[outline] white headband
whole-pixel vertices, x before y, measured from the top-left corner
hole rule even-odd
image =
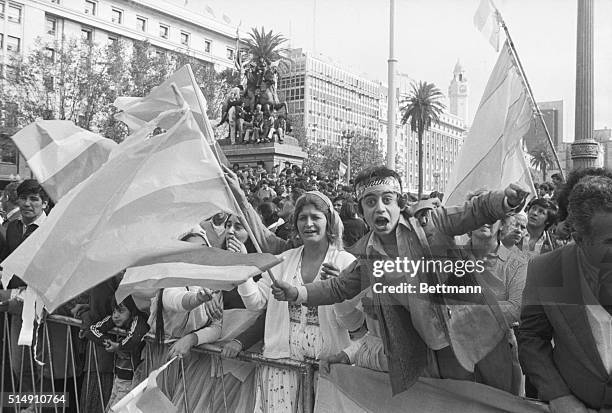
[[[390,191],[402,194],[401,186],[398,180],[391,176],[383,178],[375,177],[367,181],[356,186],[355,190],[357,199],[360,200],[366,195],[373,192],[378,191]]]

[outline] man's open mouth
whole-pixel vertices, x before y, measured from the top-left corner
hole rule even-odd
[[[386,226],[389,222],[389,220],[385,217],[377,217],[374,222],[376,226]]]

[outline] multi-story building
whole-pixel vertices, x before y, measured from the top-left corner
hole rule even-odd
[[[425,135],[423,141],[424,156],[423,160],[424,192],[443,191],[451,173],[454,163],[458,157],[466,132],[464,120],[458,116],[446,111],[440,117],[440,123],[432,125]],[[396,119],[396,139],[397,169],[401,176],[407,191],[416,193],[418,189],[419,172],[418,165],[418,134],[411,131],[409,123],[405,125],[400,125],[402,102],[408,97],[411,90],[410,86],[413,81],[410,77],[404,74],[397,74],[398,91],[398,111]],[[386,152],[387,131],[387,108],[388,86],[380,84],[380,96],[379,143],[384,152]],[[451,104],[458,104],[451,95]],[[467,99],[467,96],[458,96],[459,99]]]
[[[4,69],[9,62],[10,55],[14,53],[26,53],[40,41],[48,46],[46,52],[52,58],[54,54],[53,44],[64,39],[81,38],[101,45],[121,40],[126,42],[146,40],[152,45],[152,52],[179,51],[212,65],[218,70],[233,67],[236,50],[236,27],[226,15],[215,15],[215,11],[199,2],[187,2],[182,0],[0,0],[0,68]],[[3,132],[0,136],[0,188],[17,175],[24,177],[25,160],[19,156],[7,133]],[[1,124],[8,132],[15,126],[11,120],[0,116]]]
[[[538,102],[538,106],[540,110],[549,133],[555,147],[559,146],[563,141],[563,100],[558,101],[542,102]],[[524,137],[524,142],[528,152],[540,147],[549,147],[550,145],[543,125],[540,119],[534,117],[529,129]]]
[[[378,129],[378,99],[379,87],[376,82],[359,75],[320,55],[316,55],[301,49],[292,49],[289,55],[291,61],[288,68],[282,71],[279,81],[279,98],[287,101],[290,121],[297,127],[304,126],[307,141],[325,145],[340,145],[343,131],[353,131],[364,136],[376,136]]]
[[[202,61],[211,63],[219,69],[233,66],[234,55],[236,51],[236,26],[232,25],[228,17],[223,15],[221,19],[214,17],[214,11],[210,8],[199,10],[189,9],[189,3],[181,1],[141,0],[26,0],[16,1],[0,0],[3,22],[0,37],[3,64],[8,53],[23,52],[33,46],[38,38],[51,44],[56,40],[75,38],[82,38],[101,44],[121,40],[146,40],[159,51],[182,51]]]

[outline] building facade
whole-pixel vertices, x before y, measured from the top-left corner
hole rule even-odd
[[[378,100],[379,87],[376,82],[356,74],[325,57],[300,49],[292,49],[289,56],[291,60],[288,68],[282,70],[279,80],[279,98],[286,101],[288,105],[289,118],[294,126],[294,130],[303,126],[307,141],[322,145],[341,145],[343,131],[352,131],[363,136],[377,136],[379,112]]]
[[[203,8],[199,11],[183,7],[184,1],[136,0],[28,0],[16,1],[0,0],[0,11],[5,10],[0,37],[2,45],[2,63],[4,64],[9,53],[21,53],[26,52],[35,45],[38,38],[51,45],[54,41],[73,38],[81,38],[100,44],[122,40],[129,42],[134,40],[150,42],[151,46],[160,51],[180,51],[188,54],[199,60],[213,64],[218,69],[233,67],[236,50],[236,28],[226,16],[221,19],[216,18],[213,11],[208,12]]]
[[[549,133],[555,147],[558,147],[563,141],[563,100],[558,101],[538,102],[538,106],[540,110]],[[528,152],[540,147],[549,147],[548,139],[543,125],[539,118],[534,118],[531,123],[530,127],[524,138],[524,142]]]
[[[236,52],[236,27],[226,15],[215,15],[215,11],[199,2],[186,2],[182,0],[12,0],[0,0],[0,66],[2,74],[7,74],[12,54],[25,54],[40,44],[46,47],[46,56],[54,61],[55,45],[64,40],[83,39],[101,45],[121,40],[128,44],[133,41],[149,41],[152,53],[164,53],[168,51],[180,51],[213,66],[219,71],[234,66],[234,56]],[[17,126],[17,122],[1,112],[0,125],[6,131],[0,134],[0,188],[16,177],[30,177],[29,172],[25,171],[26,162],[18,153],[8,133]]]

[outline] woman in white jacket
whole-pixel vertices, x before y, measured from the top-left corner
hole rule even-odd
[[[267,309],[264,339],[264,356],[271,359],[290,358],[297,360],[318,359],[335,354],[350,344],[348,331],[338,324],[333,306],[308,307],[277,301],[271,293],[272,280],[267,272],[258,282],[250,280],[239,286],[238,290],[247,308],[253,310]],[[355,257],[342,250],[342,223],[329,198],[317,191],[309,191],[297,200],[294,216],[294,226],[300,238],[303,242],[303,246],[286,251],[280,254],[285,260],[271,271],[273,277],[298,286],[316,281],[338,272],[327,264],[332,264],[341,271],[355,261]],[[298,406],[298,372],[270,367],[262,367],[262,380],[261,409],[266,412],[294,412]]]

